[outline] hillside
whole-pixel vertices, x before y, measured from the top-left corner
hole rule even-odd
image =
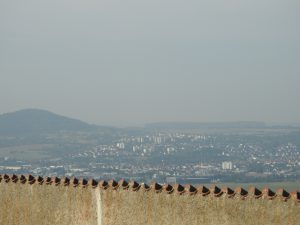
[[[10,113],[7,113],[0,115],[0,134],[5,135],[35,134],[41,133],[61,131],[73,131],[94,129],[96,126],[86,123],[76,119],[73,119],[50,112],[45,110],[35,109],[26,109]]]

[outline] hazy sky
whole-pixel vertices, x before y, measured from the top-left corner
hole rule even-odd
[[[94,0],[0,0],[0,114],[25,108],[40,108],[93,123],[120,126],[137,125],[158,121],[235,121],[300,122],[300,0]]]

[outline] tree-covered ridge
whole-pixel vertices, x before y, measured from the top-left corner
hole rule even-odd
[[[75,119],[70,118],[53,113],[45,110],[35,109],[25,109],[18,111],[4,114],[0,115],[0,134],[25,134],[51,132],[59,131],[64,130],[68,131],[79,130],[83,130],[92,129],[96,127],[95,125],[91,125],[82,121]]]

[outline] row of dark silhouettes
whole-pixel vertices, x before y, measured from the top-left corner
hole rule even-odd
[[[286,201],[290,198],[300,202],[300,191],[294,191],[290,193],[283,189],[279,189],[275,192],[270,189],[266,187],[262,191],[255,187],[251,187],[248,191],[240,187],[239,187],[234,190],[228,187],[220,188],[214,185],[209,188],[202,185],[196,187],[192,185],[186,185],[184,186],[180,184],[173,185],[167,184],[162,185],[155,182],[150,185],[143,183],[140,184],[135,181],[126,182],[128,181],[122,179],[118,182],[113,179],[109,181],[102,180],[98,181],[93,179],[89,179],[89,180],[82,178],[79,179],[75,177],[70,178],[66,177],[60,178],[55,176],[51,177],[46,177],[44,178],[40,176],[35,177],[31,175],[18,175],[20,176],[14,174],[10,175],[6,174],[2,175],[0,173],[0,182],[10,183],[8,182],[26,184],[36,184],[43,185],[41,184],[52,185],[58,185],[78,187],[79,186],[84,188],[89,187],[94,188],[109,189],[116,190],[120,188],[135,191],[137,191],[141,189],[145,191],[153,190],[158,193],[163,192],[169,194],[173,193],[182,194],[196,195],[206,196],[211,195],[215,197],[219,197],[225,195],[230,198],[236,196],[242,199],[244,199],[248,197],[252,197],[256,199],[263,198],[272,200],[278,197],[284,201]]]

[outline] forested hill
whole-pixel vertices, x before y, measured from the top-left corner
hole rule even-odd
[[[0,134],[4,135],[6,134],[10,135],[27,134],[33,134],[49,132],[64,131],[75,131],[96,129],[97,126],[86,123],[76,119],[73,119],[50,112],[45,110],[35,109],[26,109],[18,111],[0,115]]]

